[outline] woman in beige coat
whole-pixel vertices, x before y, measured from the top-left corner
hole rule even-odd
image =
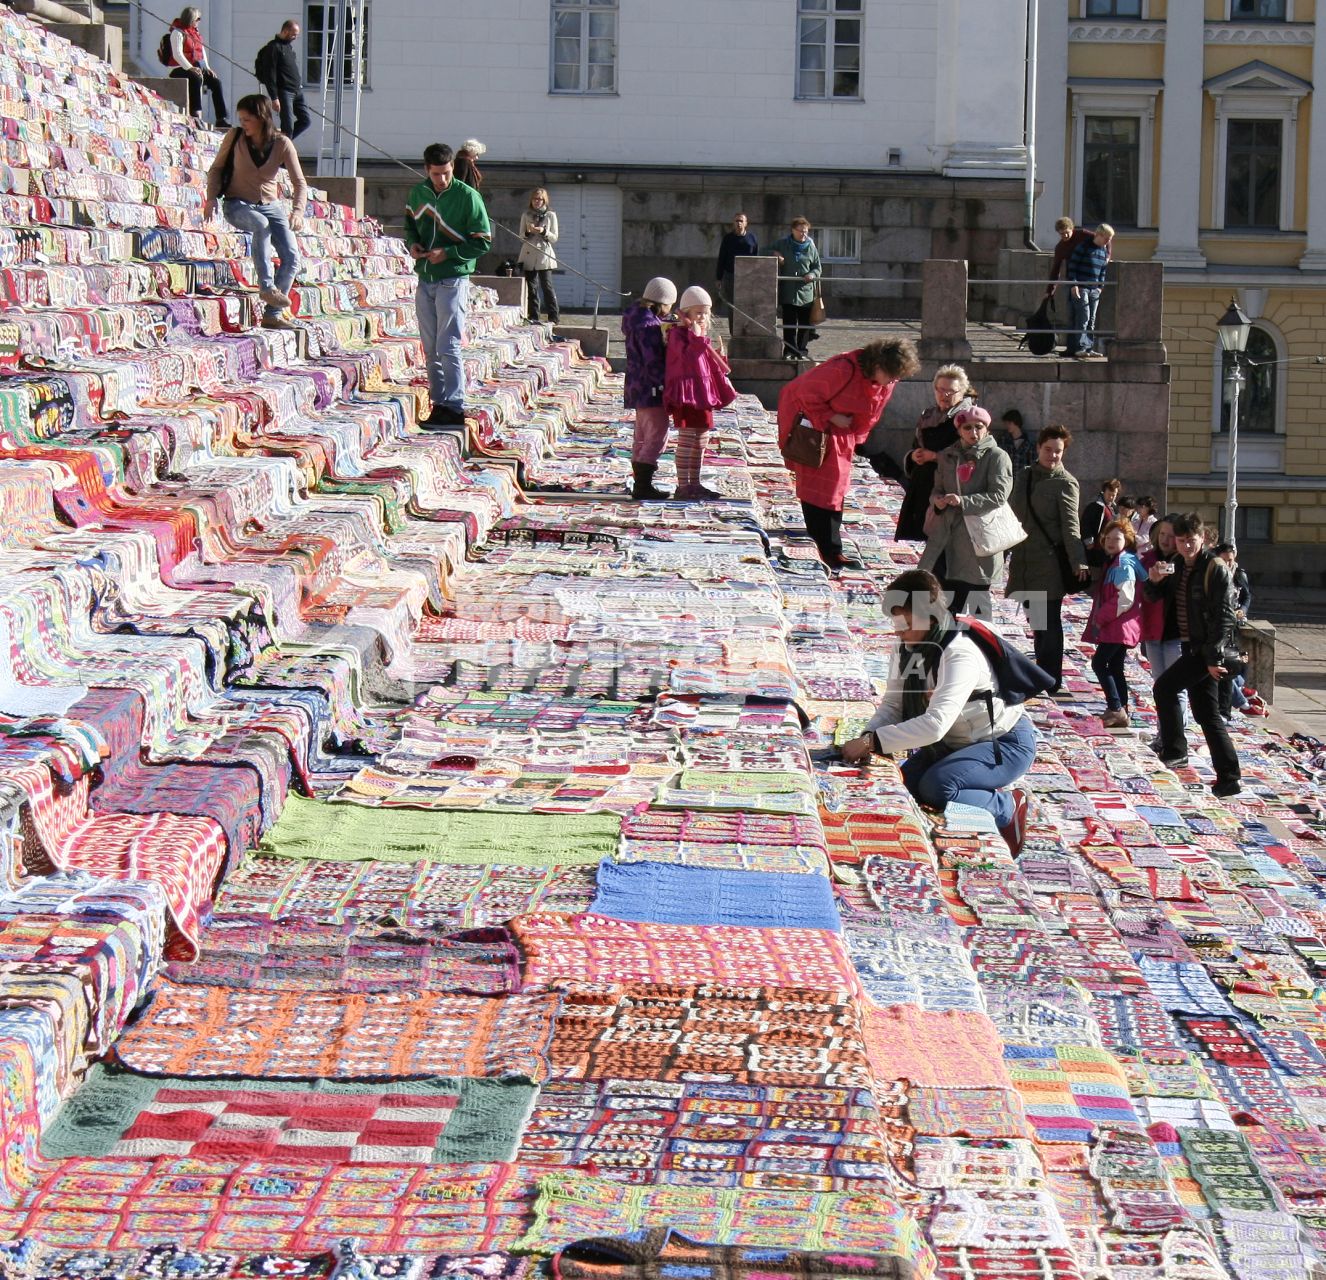
[[[558,265],[554,247],[558,239],[558,216],[549,206],[548,192],[539,187],[531,193],[529,206],[522,215],[520,227],[521,245],[518,262],[527,283],[528,320],[536,324],[541,316],[537,290],[542,290],[543,308],[551,324],[559,321],[559,306],[552,282],[552,274]]]
[[[976,553],[964,516],[984,515],[1007,503],[1012,487],[1012,462],[990,434],[990,415],[984,409],[974,405],[953,416],[959,440],[938,454],[935,480],[925,525],[926,545],[919,567],[931,571],[943,557],[944,571],[941,580],[954,614],[963,610],[973,592],[979,597],[973,609],[987,619],[992,611],[988,591],[1002,557]]]

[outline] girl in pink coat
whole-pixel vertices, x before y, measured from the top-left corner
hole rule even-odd
[[[725,357],[716,350],[709,337],[713,301],[705,289],[693,285],[684,291],[679,304],[679,320],[667,338],[664,402],[678,433],[675,455],[678,481],[676,499],[717,499],[723,496],[700,484],[704,434],[713,427],[713,410],[732,403],[737,394],[728,378],[730,367]]]
[[[1102,528],[1098,540],[1107,558],[1103,575],[1093,592],[1093,602],[1083,639],[1096,645],[1092,667],[1102,687],[1107,705],[1101,724],[1106,728],[1127,728],[1129,724],[1128,703],[1129,693],[1125,673],[1126,652],[1140,643],[1142,628],[1142,607],[1141,584],[1147,575],[1134,551],[1136,543],[1135,532],[1129,520],[1111,520]]]

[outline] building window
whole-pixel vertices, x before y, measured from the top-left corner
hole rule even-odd
[[[1108,117],[1087,116],[1084,126],[1083,159],[1082,218],[1086,224],[1105,222],[1120,226],[1131,227],[1139,225],[1140,118],[1133,116]]]
[[[1109,18],[1142,19],[1143,15],[1143,0],[1085,0],[1084,16],[1090,18],[1104,17]]]
[[[1258,324],[1251,328],[1245,355],[1240,362],[1244,378],[1239,399],[1239,434],[1274,434],[1277,429],[1277,393],[1280,367],[1276,341],[1272,334]],[[1230,412],[1229,385],[1225,378],[1234,357],[1229,353],[1223,353],[1220,433],[1228,433]]]
[[[826,263],[851,264],[859,264],[861,260],[861,233],[859,228],[851,227],[820,227],[816,235],[817,245],[820,252],[821,260]]]
[[[552,0],[552,92],[584,94],[616,94],[618,0]]]
[[[796,96],[800,99],[859,99],[861,94],[862,0],[798,0],[798,68]]]
[[[304,17],[305,79],[309,85],[321,85],[323,76],[324,38],[328,56],[333,56],[339,15],[342,41],[340,52],[343,85],[355,84],[355,62],[357,49],[359,68],[359,84],[368,87],[370,17],[371,7],[369,0],[364,0],[364,26],[362,32],[356,31],[357,3],[347,3],[342,7],[311,2],[305,4]]]
[[[1230,21],[1269,22],[1284,22],[1288,20],[1288,0],[1230,0]]]
[[[1272,508],[1257,506],[1239,506],[1236,510],[1235,527],[1236,533],[1235,540],[1237,544],[1250,543],[1268,543],[1272,541],[1273,516]],[[1222,540],[1228,539],[1227,526],[1227,511],[1222,506],[1219,516],[1220,536]]]
[[[1274,229],[1280,226],[1281,169],[1283,121],[1271,119],[1230,119],[1227,125],[1225,200],[1224,224],[1226,228],[1247,228]]]

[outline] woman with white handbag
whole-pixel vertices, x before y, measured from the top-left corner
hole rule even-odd
[[[985,409],[975,405],[954,416],[959,441],[939,453],[935,481],[925,525],[926,545],[919,567],[930,570],[944,557],[945,567],[942,583],[953,613],[964,610],[973,592],[980,597],[973,608],[981,617],[991,617],[989,590],[1004,552],[1027,537],[1007,503],[1012,490],[1012,462],[990,434],[991,417]]]

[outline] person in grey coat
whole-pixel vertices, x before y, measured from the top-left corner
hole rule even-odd
[[[1027,539],[1011,550],[1005,594],[1019,602],[1026,611],[1032,628],[1035,660],[1040,667],[1055,679],[1052,695],[1061,688],[1064,642],[1061,611],[1064,597],[1079,588],[1089,579],[1080,533],[1078,480],[1063,466],[1063,458],[1073,436],[1065,426],[1053,425],[1043,428],[1038,437],[1036,461],[1015,476],[1009,505],[1027,533]]]
[[[977,555],[963,516],[990,512],[1007,503],[1012,487],[1012,462],[990,434],[991,417],[984,408],[975,405],[953,416],[959,439],[940,453],[925,528],[927,544],[919,565],[928,571],[945,556],[945,569],[942,583],[954,614],[964,609],[971,594],[979,594],[975,612],[988,619],[992,612],[988,589],[996,573],[1001,555]]]

